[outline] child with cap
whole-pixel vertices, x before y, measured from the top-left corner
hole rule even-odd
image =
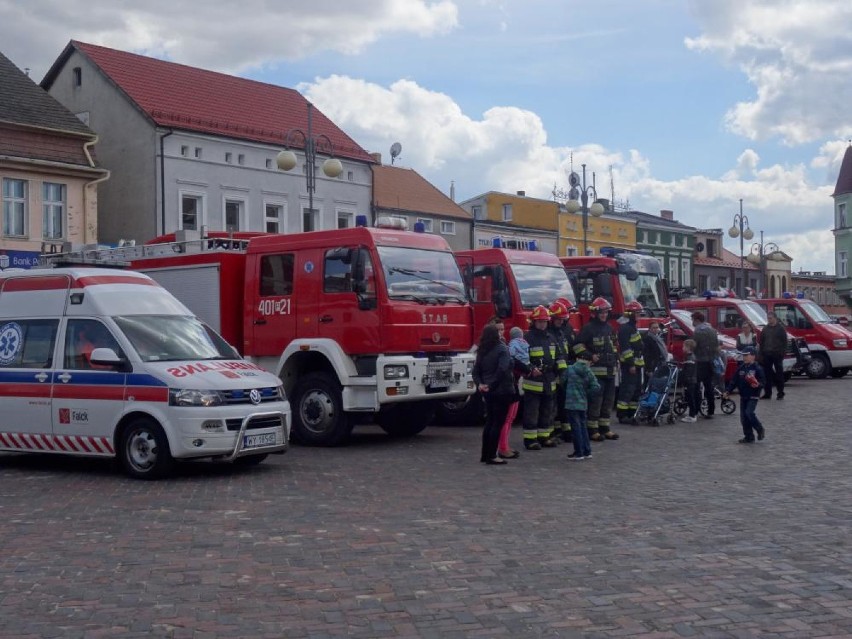
[[[739,364],[738,369],[726,388],[723,399],[727,399],[729,393],[736,388],[740,396],[740,417],[744,436],[737,443],[753,443],[757,434],[757,440],[763,440],[765,436],[765,429],[756,415],[756,408],[759,400],[761,389],[765,386],[766,380],[763,368],[755,362],[756,352],[754,347],[748,346],[742,350],[743,361]]]
[[[512,361],[514,376],[515,388],[517,389],[520,376],[530,372],[530,365],[529,344],[524,338],[523,330],[516,326],[510,329],[509,353]],[[504,459],[513,459],[519,457],[519,451],[512,449],[509,444],[509,436],[519,408],[520,395],[516,394],[514,400],[510,405],[505,422],[501,430],[498,446],[498,456]]]

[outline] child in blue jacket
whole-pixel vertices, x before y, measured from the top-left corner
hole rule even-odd
[[[727,386],[723,398],[727,398],[729,393],[736,387],[740,396],[740,416],[744,437],[737,442],[742,443],[753,443],[757,434],[757,440],[763,440],[765,436],[765,429],[756,415],[756,409],[761,390],[765,386],[766,380],[763,368],[755,362],[756,350],[749,346],[743,349],[743,360],[739,365],[735,374]]]

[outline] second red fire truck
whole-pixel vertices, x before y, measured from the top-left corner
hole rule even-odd
[[[202,319],[215,328],[247,358],[279,376],[292,407],[294,438],[306,444],[326,446],[345,443],[355,423],[375,421],[391,435],[407,436],[420,432],[431,421],[437,400],[463,398],[473,392],[471,311],[458,267],[447,242],[439,236],[393,229],[361,227],[283,235],[221,233],[194,240],[176,241],[174,235],[161,237],[143,246],[85,251],[84,261],[123,262],[155,279]]]

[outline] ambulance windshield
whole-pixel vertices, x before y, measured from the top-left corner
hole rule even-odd
[[[239,355],[225,340],[209,327],[194,317],[170,315],[136,315],[115,317],[115,322],[135,349],[143,361],[150,362],[193,360],[240,359]]]
[[[449,301],[466,303],[466,291],[457,264],[452,253],[439,251],[399,247],[379,246],[378,251],[390,299],[408,299],[425,303],[432,301],[444,302]]]

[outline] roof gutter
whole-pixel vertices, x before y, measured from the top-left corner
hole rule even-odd
[[[111,175],[111,171],[104,169],[100,169],[105,173],[102,176],[86,183],[83,188],[84,208],[84,216],[88,221],[89,205],[89,198],[90,188],[109,179]],[[94,205],[95,223],[93,233],[91,233],[94,237],[89,238],[89,232],[92,227],[88,222],[84,224],[83,237],[83,244],[87,244],[97,242],[97,201],[95,198]],[[90,142],[84,143],[83,148],[85,154],[92,168],[96,168],[88,147],[97,143],[99,139],[97,135]],[[89,242],[90,238],[93,242]]]

